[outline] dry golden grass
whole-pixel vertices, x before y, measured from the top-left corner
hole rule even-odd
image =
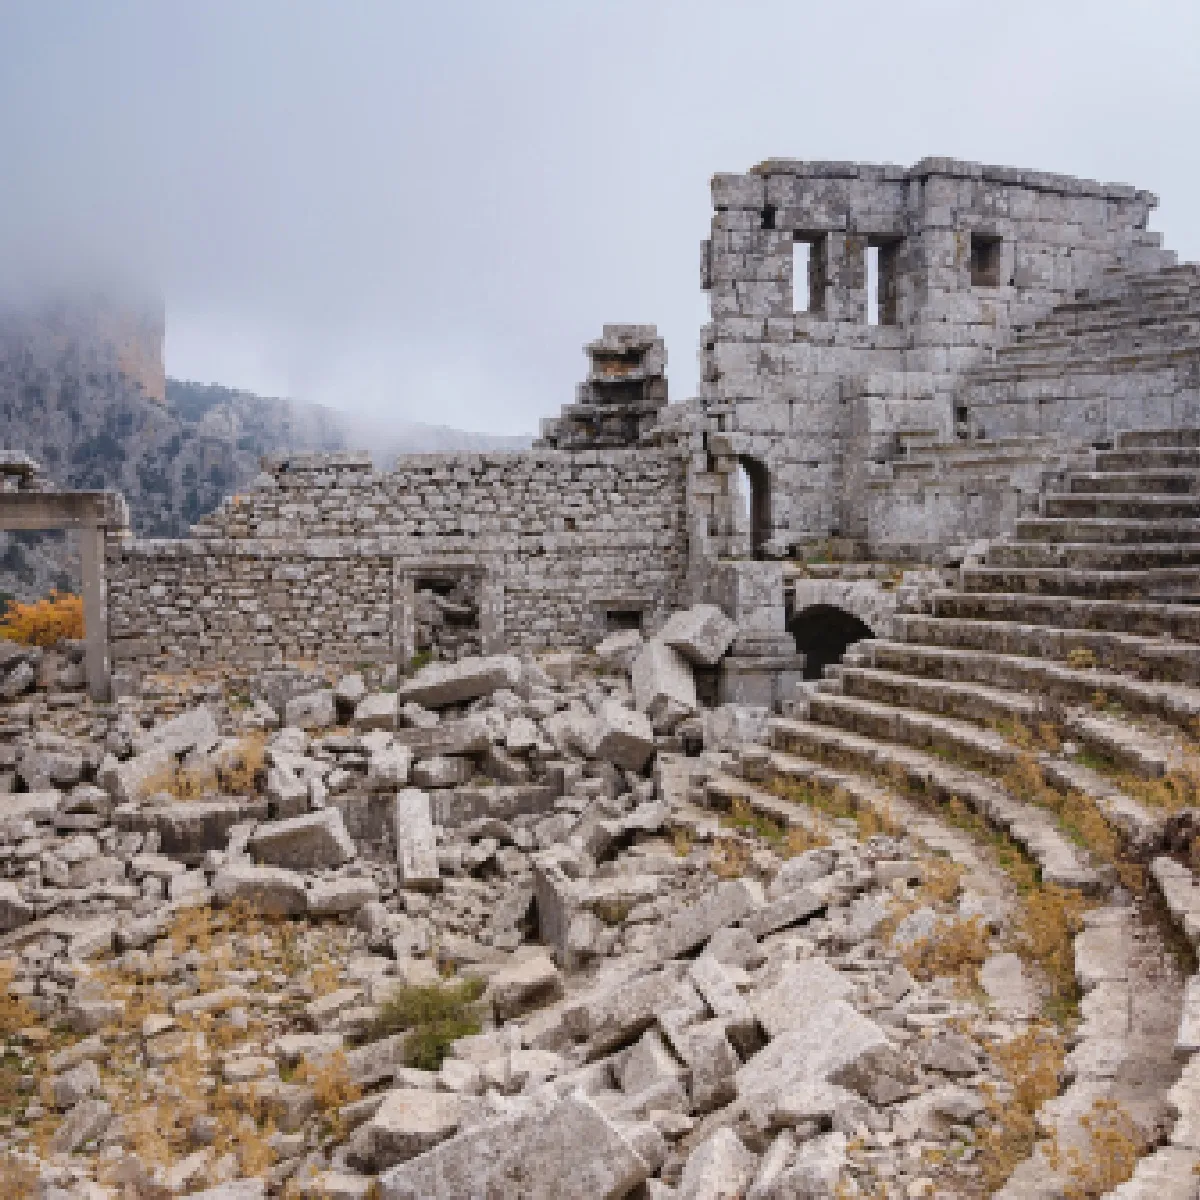
[[[953,978],[965,984],[975,985],[978,969],[989,955],[990,940],[985,924],[978,916],[967,918],[950,917],[941,919],[928,937],[918,939],[901,950],[900,956],[905,966],[913,976],[924,982],[939,976]]]
[[[717,837],[709,853],[709,864],[711,869],[718,878],[724,880],[738,878],[745,875],[750,863],[751,853],[750,847],[740,839],[732,837]]]
[[[1094,651],[1087,647],[1077,646],[1067,654],[1066,661],[1070,666],[1079,669],[1095,669],[1098,665],[1098,660]]]
[[[690,829],[681,827],[675,829],[672,836],[672,841],[674,852],[678,857],[685,858],[691,853],[694,845],[694,836]]]
[[[859,805],[853,796],[843,788],[828,787],[809,781],[802,781],[783,776],[771,776],[764,785],[771,793],[792,803],[806,807],[828,820],[850,820],[855,822],[859,839],[864,840],[881,833],[896,836],[903,831],[889,811],[878,812],[874,808]]]
[[[69,593],[61,593],[55,590],[38,601],[28,604],[10,600],[0,622],[0,637],[23,644],[49,648],[67,639],[79,640],[85,636],[82,597]]]
[[[256,731],[243,736],[224,761],[191,766],[172,764],[153,774],[142,783],[142,795],[165,793],[179,801],[201,800],[218,793],[233,795],[253,795],[265,779],[266,732]]]
[[[11,989],[14,979],[14,968],[8,964],[0,964],[0,1037],[9,1038],[16,1034],[22,1029],[37,1024],[36,1016],[25,1000],[12,994]]]
[[[0,1200],[25,1200],[38,1194],[38,1185],[39,1173],[26,1162],[10,1152],[0,1154]]]
[[[829,838],[821,828],[807,829],[799,825],[786,827],[776,820],[755,811],[744,797],[734,796],[728,813],[721,817],[721,824],[759,838],[784,857],[793,857],[808,850],[829,844]]]
[[[1049,1160],[1054,1169],[1066,1174],[1065,1200],[1095,1200],[1132,1178],[1138,1160],[1147,1149],[1146,1139],[1128,1112],[1112,1099],[1098,1097],[1090,1111],[1079,1119],[1086,1138],[1083,1146],[1072,1146],[1062,1152],[1056,1140],[1052,1141]]]
[[[1002,1186],[1017,1164],[1029,1157],[1037,1139],[1036,1112],[1057,1093],[1065,1052],[1061,1036],[1045,1027],[1033,1027],[1008,1042],[995,1046],[990,1053],[1012,1091],[1006,1095],[989,1086],[984,1088],[989,1125],[980,1132],[977,1159],[988,1195]]]
[[[1074,938],[1083,929],[1083,915],[1093,904],[1076,890],[1049,884],[1032,888],[1022,896],[1012,948],[1024,959],[1037,965],[1045,977],[1048,992],[1046,1002],[1046,1013],[1058,1022],[1074,1017],[1080,995],[1074,968]]]

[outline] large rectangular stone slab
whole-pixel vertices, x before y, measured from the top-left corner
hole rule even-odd
[[[257,862],[269,865],[309,869],[339,866],[355,856],[355,845],[345,828],[341,813],[336,807],[325,809],[280,821],[269,822],[257,827],[248,840],[248,849]]]
[[[662,958],[674,958],[697,948],[718,929],[742,920],[762,902],[761,888],[745,880],[735,880],[721,883],[695,903],[672,914],[659,931],[658,950]]]
[[[434,822],[445,827],[453,827],[481,817],[491,817],[506,821],[520,815],[552,812],[558,795],[556,789],[546,784],[514,784],[456,788],[432,793],[431,803]]]
[[[396,744],[409,747],[416,759],[439,755],[476,755],[485,753],[490,744],[490,735],[486,725],[479,717],[469,717],[461,720],[445,720],[434,726],[425,728],[403,728],[395,731],[393,739]]]
[[[380,1178],[381,1200],[459,1200],[476,1197],[492,1200],[621,1200],[647,1179],[648,1167],[627,1139],[588,1097],[578,1092],[544,1105],[531,1103],[518,1116],[483,1123],[462,1132],[416,1158],[387,1170]]]
[[[438,887],[440,882],[436,837],[434,832],[429,794],[410,787],[397,794],[394,807],[394,824],[399,880],[402,886],[409,888],[430,889]]]
[[[659,640],[678,651],[685,659],[697,665],[713,667],[727,651],[737,634],[737,625],[715,605],[702,604],[672,614],[658,636]]]
[[[435,663],[422,668],[414,677],[397,688],[396,696],[399,705],[414,702],[431,709],[466,703],[502,688],[515,689],[520,682],[521,672],[520,660],[513,656],[505,655],[464,659],[452,664]]]
[[[696,689],[691,667],[678,651],[658,640],[652,640],[643,647],[632,667],[631,678],[636,708],[647,715],[656,729],[669,729],[697,710],[698,704]]]

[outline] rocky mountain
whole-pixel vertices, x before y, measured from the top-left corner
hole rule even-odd
[[[167,379],[162,366],[163,320],[152,308],[99,296],[27,308],[0,308],[0,450],[28,454],[42,464],[49,477],[62,488],[115,488],[126,495],[136,532],[151,537],[183,537],[192,523],[254,477],[264,453],[370,449],[380,467],[387,467],[397,453],[524,447],[530,439],[496,437],[410,423],[389,424],[317,406],[206,384]],[[56,535],[0,533],[0,593],[31,600],[53,586],[69,586],[75,571],[68,540]]]

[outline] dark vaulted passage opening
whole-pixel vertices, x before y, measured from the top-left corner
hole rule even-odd
[[[873,631],[860,619],[843,609],[830,605],[812,605],[796,613],[789,622],[788,629],[795,639],[797,653],[805,655],[804,679],[820,679],[826,666],[840,661],[846,650],[852,643],[874,637]]]

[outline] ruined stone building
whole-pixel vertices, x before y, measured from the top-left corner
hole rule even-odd
[[[785,609],[785,560],[829,556],[913,563],[958,561],[969,542],[1010,534],[1018,518],[1036,511],[1047,483],[1129,430],[1196,427],[1200,394],[1200,275],[1179,265],[1146,225],[1156,198],[1130,187],[942,159],[925,159],[913,167],[769,160],[743,175],[714,176],[712,232],[701,248],[701,281],[710,298],[711,319],[701,332],[701,394],[682,403],[667,403],[666,351],[653,326],[609,326],[589,348],[588,379],[530,452],[408,456],[379,474],[364,455],[318,455],[268,459],[258,480],[176,541],[112,540],[110,562],[115,659],[134,665],[301,660],[406,662],[419,653],[453,656],[481,648],[590,645],[614,628],[656,629],[671,609],[701,598],[721,604],[742,631],[722,670],[725,695],[778,701],[799,667]]]

